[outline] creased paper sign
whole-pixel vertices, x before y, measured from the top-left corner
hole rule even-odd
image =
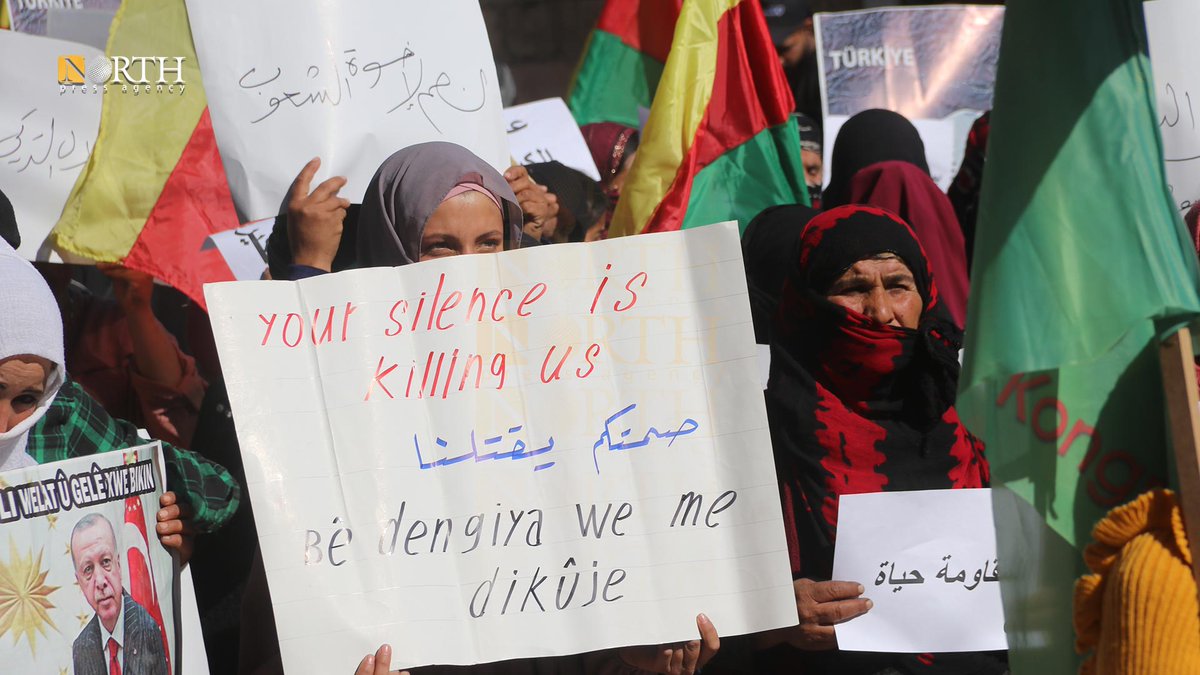
[[[695,616],[704,611],[725,636],[796,624],[797,620],[736,224],[728,223],[679,232],[435,260],[404,267],[356,270],[294,282],[233,282],[205,287],[245,465],[287,673],[340,673],[384,641],[394,646],[394,666],[477,663],[697,638]]]
[[[180,656],[175,627],[173,561],[154,533],[162,490],[160,445],[156,443],[120,451],[103,453],[2,473],[0,479],[0,596],[8,598],[0,607],[0,622],[8,628],[3,645],[4,672],[18,673],[108,673],[109,656],[102,635],[123,623],[123,672],[162,675],[172,674]]]
[[[927,158],[933,178],[944,191],[956,175],[972,122],[991,106],[1004,12],[1001,6],[941,6],[933,7],[887,8],[815,15],[820,83],[823,101],[825,166],[832,166],[832,152],[838,131],[844,122],[858,112],[875,108],[891,109],[911,119],[925,142]]]
[[[571,113],[561,98],[552,98],[511,107],[504,110],[504,122],[509,146],[513,159],[523,165],[553,161],[558,161],[585,174],[599,182],[600,176],[579,127]]]
[[[1197,118],[1200,107],[1200,76],[1195,67],[1195,34],[1200,28],[1200,5],[1186,0],[1156,0],[1143,4],[1149,42],[1168,182],[1177,207],[1183,215],[1200,197],[1200,133]]]
[[[991,489],[959,489],[844,495],[839,498],[837,542],[834,559],[833,579],[862,583],[874,605],[867,614],[834,627],[840,650],[903,653],[925,653],[1002,650],[1007,648],[1001,600],[991,494]]]
[[[95,146],[99,123],[102,95],[64,93],[58,79],[77,78],[82,81],[85,74],[72,68],[102,56],[102,52],[86,45],[8,31],[0,31],[0,113],[0,188],[12,203],[21,236],[20,254],[27,259],[36,259],[48,235],[61,216],[66,199]],[[43,251],[40,259],[46,259],[47,251]]]
[[[268,266],[267,242],[275,223],[275,217],[245,224],[240,227],[210,235],[205,241],[202,250],[216,247],[237,280],[254,280],[261,279]]]
[[[359,203],[369,181],[383,160],[402,147],[440,139],[463,145],[501,171],[509,165],[501,118],[502,107],[493,58],[479,5],[473,0],[447,0],[436,2],[395,2],[381,0],[347,3],[330,0],[264,0],[248,4],[234,0],[191,0],[186,4],[219,150],[241,220],[247,222],[277,215],[294,178],[309,159],[319,155],[323,163],[315,183],[338,174],[350,180],[340,194]]]

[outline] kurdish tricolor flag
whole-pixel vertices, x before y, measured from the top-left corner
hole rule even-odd
[[[990,463],[1011,669],[1013,673],[1071,673],[1078,668],[1072,624],[1072,592],[1094,524],[1110,509],[1170,480],[1171,468],[1158,348],[1165,335],[1200,315],[1200,280],[1195,256],[1167,188],[1141,0],[1009,0],[1006,8],[974,258],[959,412],[967,427],[986,442]],[[1081,633],[1094,635],[1099,626],[1084,626]]]
[[[567,102],[578,124],[582,125],[599,122],[615,122],[631,127],[639,127],[639,108],[649,110],[670,49],[681,0],[607,0],[595,27],[589,38],[569,92]]]
[[[676,27],[673,42],[636,158],[615,213],[610,235],[672,230],[736,219],[743,227],[764,208],[779,204],[808,203],[802,168],[798,130],[791,116],[794,105],[758,0],[685,0]]]
[[[213,133],[183,0],[125,0],[115,16],[106,51],[108,55],[183,57],[183,94],[139,94],[111,92],[104,95],[98,141],[66,204],[50,239],[65,257],[75,256],[105,262],[121,262],[169,283],[203,305],[203,282],[233,280],[234,276],[216,248],[201,251],[208,236],[239,225]]]

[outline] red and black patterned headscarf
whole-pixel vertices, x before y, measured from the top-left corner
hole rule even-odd
[[[963,428],[953,407],[959,369],[957,355],[962,335],[941,302],[924,252],[909,226],[898,217],[879,208],[855,205],[836,208],[812,219],[802,232],[797,262],[784,289],[772,339],[772,363],[767,399],[773,441],[785,499],[794,573],[816,579],[830,578],[838,495],[863,492],[983,486],[988,474],[982,444]],[[825,299],[826,290],[854,263],[884,253],[896,254],[910,269],[924,304],[917,329],[890,327]]]

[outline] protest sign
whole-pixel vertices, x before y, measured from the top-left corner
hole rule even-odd
[[[60,217],[69,193],[95,146],[100,117],[101,96],[65,94],[60,81],[84,80],[83,64],[103,54],[85,45],[7,31],[0,31],[0,114],[0,188],[12,203],[21,236],[20,254],[27,259],[46,258],[48,252],[42,245]],[[52,77],[57,63],[58,81]]]
[[[949,186],[958,170],[971,124],[980,113],[990,109],[1003,19],[1003,6],[939,6],[894,8],[816,14],[815,21],[820,81],[823,101],[825,166],[832,166],[832,152],[838,131],[845,121],[858,112],[875,108],[890,109],[911,119],[922,136],[932,177],[943,190]],[[831,173],[826,170],[826,185]]]
[[[267,242],[277,219],[269,218],[211,235],[205,241],[202,250],[207,250],[216,247],[237,280],[254,280],[261,279],[268,266]]]
[[[903,653],[982,651],[1007,649],[990,489],[960,489],[844,495],[839,498],[837,543],[835,548],[833,579],[861,582],[874,606],[864,615],[835,627],[840,650]]]
[[[1178,210],[1185,214],[1200,197],[1200,132],[1197,125],[1197,110],[1200,106],[1200,74],[1195,72],[1194,37],[1200,26],[1200,6],[1186,0],[1155,0],[1143,4],[1152,64],[1168,182]]]
[[[480,8],[474,0],[414,3],[399,3],[382,0],[344,4],[335,0],[266,0],[248,5],[237,0],[190,0],[187,8],[219,150],[242,223],[277,215],[295,176],[314,155],[323,159],[318,181],[338,174],[349,179],[341,194],[358,203],[381,161],[405,146],[442,139],[464,146],[500,170],[510,165],[501,117],[502,106],[494,64]],[[280,17],[287,17],[286,30],[280,30]]]
[[[173,605],[174,583],[172,558],[155,536],[155,517],[164,488],[161,476],[161,446],[156,443],[123,450],[81,457],[0,474],[0,532],[6,545],[0,549],[0,596],[10,599],[0,605],[0,626],[6,630],[2,656],[6,672],[35,673],[108,673],[111,656],[101,637],[121,623],[124,628],[119,657],[122,672],[168,675],[179,656]]]
[[[510,152],[515,161],[523,165],[543,162],[558,161],[587,175],[599,182],[600,177],[578,124],[561,98],[551,98],[504,109],[504,120]]]
[[[12,30],[29,34],[55,36],[55,24],[74,22],[82,15],[103,22],[106,18],[111,23],[112,16],[120,6],[122,0],[9,0],[8,5]]]
[[[386,640],[394,647],[393,665],[465,664],[697,638],[695,616],[704,611],[724,636],[796,624],[796,613],[736,224],[726,223],[684,231],[435,260],[405,267],[356,270],[293,282],[212,283],[205,288],[243,456],[286,669],[290,673],[343,671]]]

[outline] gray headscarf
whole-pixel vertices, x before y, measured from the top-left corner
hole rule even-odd
[[[427,221],[453,187],[461,183],[472,182],[483,186],[500,202],[508,229],[505,233],[505,249],[514,249],[520,245],[522,214],[514,194],[501,174],[465,148],[448,142],[430,142],[404,148],[386,159],[372,179],[365,193],[358,223],[357,255],[359,267],[377,267],[406,265],[419,260],[422,235]]]

